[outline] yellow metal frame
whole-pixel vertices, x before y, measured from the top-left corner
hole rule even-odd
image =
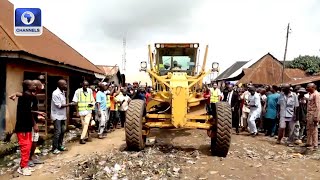
[[[208,45],[206,48],[203,62],[201,70],[197,76],[189,76],[184,72],[170,72],[166,75],[162,76],[159,75],[159,70],[156,68],[154,68],[156,62],[154,61],[153,56],[151,49],[151,45],[148,46],[149,52],[150,69],[147,70],[151,78],[153,88],[156,89],[157,85],[161,86],[163,90],[154,92],[153,91],[152,98],[147,105],[147,113],[145,119],[145,127],[150,128],[196,128],[205,129],[209,130],[212,126],[211,117],[206,114],[205,107],[202,102],[205,100],[203,97],[195,92],[194,87],[202,88],[202,81],[205,76],[212,71],[205,72],[205,67],[207,58],[208,50]],[[169,103],[171,107],[171,114],[166,114],[166,111],[162,114],[151,114],[152,108],[161,103]],[[192,108],[194,107],[200,107],[198,108]]]

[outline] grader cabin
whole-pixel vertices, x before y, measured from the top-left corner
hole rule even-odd
[[[41,36],[31,37],[14,36],[13,23],[13,14],[14,9],[13,4],[6,0],[0,0],[0,5],[1,9],[0,14],[0,132],[2,136],[6,133],[12,133],[15,126],[17,101],[12,101],[8,96],[14,93],[22,91],[22,81],[26,79],[37,79],[41,80],[45,88],[42,94],[38,94],[39,106],[39,110],[46,112],[50,118],[50,110],[51,94],[57,87],[57,81],[62,78],[68,81],[69,88],[66,94],[68,100],[70,101],[75,90],[80,87],[80,83],[85,79],[92,82],[97,77],[104,78],[102,70],[97,67],[58,37],[47,29],[45,27]],[[46,135],[50,124],[52,120],[48,119],[38,124],[44,135]],[[70,120],[73,117],[67,111]]]

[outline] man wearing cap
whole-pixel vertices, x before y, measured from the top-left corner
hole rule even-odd
[[[302,87],[300,87],[297,91],[298,96],[299,106],[297,109],[297,111],[296,118],[299,123],[299,132],[298,141],[297,139],[295,143],[297,144],[301,144],[302,142],[302,140],[305,134],[306,128],[306,123],[307,105],[308,100],[305,96],[307,93],[306,89]]]

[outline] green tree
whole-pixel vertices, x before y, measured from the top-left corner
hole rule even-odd
[[[316,56],[311,56],[307,55],[303,56],[299,55],[301,56],[294,58],[294,60],[289,62],[287,67],[292,68],[298,68],[303,70],[308,74],[313,75],[320,72],[320,57]]]

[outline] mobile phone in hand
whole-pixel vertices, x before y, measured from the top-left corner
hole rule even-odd
[[[91,102],[90,104],[89,102],[88,107],[93,107],[94,106]]]

